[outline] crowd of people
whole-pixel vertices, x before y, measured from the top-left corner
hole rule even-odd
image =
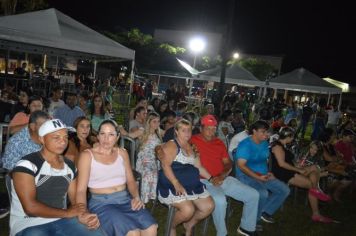
[[[226,236],[228,231],[225,219],[227,215],[229,198],[244,203],[240,223],[236,230],[241,235],[257,235],[266,223],[275,224],[274,214],[281,208],[291,191],[291,186],[307,189],[312,221],[322,223],[337,222],[332,217],[323,215],[319,209],[319,201],[328,202],[334,200],[341,203],[346,189],[354,187],[356,174],[354,124],[352,119],[343,120],[340,112],[336,106],[327,107],[323,102],[307,102],[303,104],[286,104],[282,101],[254,100],[247,96],[232,94],[228,91],[217,110],[212,103],[199,108],[190,106],[172,85],[166,93],[166,99],[137,97],[135,106],[127,114],[130,120],[127,129],[114,121],[107,105],[112,103],[112,95],[115,90],[106,79],[100,91],[76,93],[67,93],[64,102],[61,87],[54,88],[49,99],[33,95],[31,91],[26,89],[21,90],[18,97],[5,89],[8,99],[17,99],[9,115],[9,132],[11,136],[2,155],[2,167],[9,171],[7,176],[11,181],[10,236],[39,235],[157,235],[158,223],[145,207],[146,203],[158,201],[176,209],[170,229],[170,235],[175,236],[177,226],[183,225],[186,236],[192,235],[194,226],[211,215],[218,236]],[[126,150],[118,146],[119,136],[129,136],[135,140],[137,149],[134,167]],[[134,170],[141,175],[141,188],[135,183]],[[306,137],[309,123],[313,125],[310,142]]]

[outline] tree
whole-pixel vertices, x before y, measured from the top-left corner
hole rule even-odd
[[[259,79],[264,81],[268,76],[277,71],[275,67],[264,60],[255,58],[241,58],[243,59],[230,61],[229,63],[233,64],[236,63],[240,65],[242,67],[249,71],[255,76]]]
[[[125,46],[132,49],[136,51],[135,58],[136,66],[141,69],[161,70],[170,71],[177,71],[181,70],[180,66],[177,63],[176,58],[184,55],[186,51],[185,48],[176,46],[168,43],[159,43],[154,41],[152,36],[148,34],[145,34],[138,29],[134,28],[126,32],[118,32],[116,33],[104,31],[103,34]]]
[[[48,7],[48,1],[46,0],[0,0],[1,6],[0,10],[3,15],[10,15],[18,13],[22,13],[37,10],[44,9]]]

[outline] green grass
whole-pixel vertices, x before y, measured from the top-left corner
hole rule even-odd
[[[310,210],[308,206],[305,206],[305,192],[299,191],[297,197],[296,203],[294,203],[292,194],[287,200],[282,210],[280,210],[275,214],[276,222],[275,224],[263,224],[264,230],[260,235],[283,236],[327,236],[331,235],[344,236],[349,236],[356,235],[356,202],[353,200],[356,199],[356,190],[353,194],[347,190],[344,197],[344,203],[320,203],[320,209],[323,215],[324,214],[340,221],[342,223],[336,224],[325,224],[313,223],[310,218]],[[232,207],[233,211],[228,220],[228,229],[229,235],[236,235],[236,230],[240,221],[242,209],[242,204],[235,201],[232,201]],[[159,226],[159,231],[158,235],[163,235],[168,208],[159,204],[155,210],[153,215],[157,219]],[[0,236],[7,236],[9,232],[8,225],[9,217],[0,220]],[[208,235],[215,236],[216,232],[211,218],[209,221]],[[198,236],[202,235],[201,230],[203,225],[199,224],[196,228],[196,235]],[[1,192],[5,191],[3,183],[3,179],[0,179],[0,188]],[[183,228],[180,225],[177,236],[183,234]],[[152,204],[148,204],[149,209]]]

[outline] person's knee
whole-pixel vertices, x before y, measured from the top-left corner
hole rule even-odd
[[[48,235],[49,232],[38,227],[30,227],[26,229],[25,229],[18,234],[16,235],[27,236],[34,236],[32,235],[40,236],[44,236]]]
[[[257,202],[260,198],[260,193],[255,189],[252,188],[245,190],[245,193],[247,197],[247,201],[250,202]],[[268,195],[267,196],[268,198]]]
[[[261,202],[265,202],[268,198],[269,194],[268,190],[260,190],[259,193],[259,201]]]
[[[157,232],[158,226],[159,225],[156,224],[152,225],[148,228],[144,230],[141,234],[143,235],[154,236],[152,235],[157,235]]]
[[[227,203],[226,196],[224,195],[217,195],[219,196],[215,196],[213,197],[215,204],[215,209],[226,209],[227,205]]]
[[[181,211],[182,216],[185,220],[183,221],[189,220],[193,215],[195,211],[195,208],[193,204],[185,204],[185,205],[180,207],[179,210],[180,211]]]
[[[204,211],[208,214],[209,214],[214,210],[215,206],[215,204],[212,198],[210,198],[205,202],[204,203]]]

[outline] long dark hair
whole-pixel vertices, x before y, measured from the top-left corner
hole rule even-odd
[[[98,94],[97,94],[93,96],[90,106],[89,110],[90,114],[90,118],[92,119],[93,114],[94,116],[95,110],[95,102],[94,102],[96,98],[100,98],[102,102],[102,105],[100,109],[100,114],[101,116],[105,116],[106,111],[105,108],[105,103],[103,97]]]
[[[90,125],[90,129],[88,137],[87,136],[86,140],[91,147],[93,144],[93,142],[91,138],[93,136],[92,131],[92,127],[90,121],[87,117],[83,116],[79,116],[74,122],[74,127],[77,131],[77,129],[81,121],[85,120],[89,121]],[[80,148],[80,140],[77,135],[77,133],[74,133],[76,134],[72,136],[71,139],[74,143],[76,148],[77,148],[79,152]]]

